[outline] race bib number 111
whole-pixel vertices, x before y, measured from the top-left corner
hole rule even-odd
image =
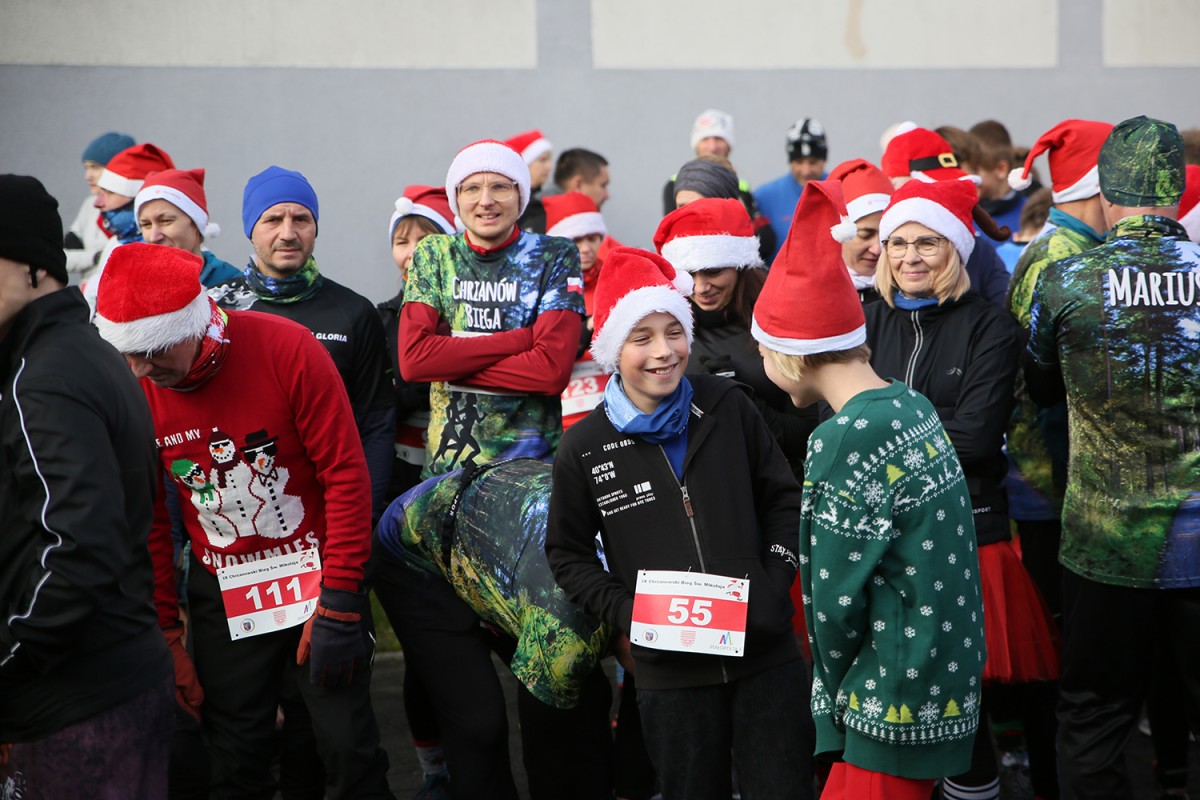
[[[748,605],[749,580],[691,572],[641,570],[638,575],[634,604],[630,641],[641,646],[656,649],[734,656],[743,656]]]
[[[305,551],[217,569],[217,575],[231,635],[234,640],[276,631],[306,622],[315,611],[320,591],[321,565],[317,550]]]

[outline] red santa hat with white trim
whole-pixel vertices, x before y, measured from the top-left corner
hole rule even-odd
[[[692,293],[693,283],[690,274],[674,268],[669,261],[654,253],[631,247],[621,247],[610,250],[599,278],[595,297],[594,334],[590,349],[594,361],[610,374],[616,371],[620,352],[629,334],[641,319],[657,311],[671,314],[684,326],[690,351],[693,338],[693,319],[691,305],[686,298]]]
[[[220,232],[219,226],[214,223],[210,223],[206,205],[206,197],[203,186],[205,177],[205,170],[200,168],[189,170],[170,169],[148,174],[143,185],[135,197],[134,208],[135,215],[139,214],[142,205],[152,200],[159,199],[169,202],[191,219],[204,238],[215,236]]]
[[[206,335],[212,320],[212,303],[199,280],[204,261],[198,256],[176,248],[142,243],[130,243],[116,248],[107,261],[99,283],[94,322],[101,336],[121,353],[146,354],[161,351],[184,341]]]
[[[975,235],[973,225],[973,210],[978,201],[978,193],[974,186],[964,181],[939,181],[931,183],[910,181],[895,190],[880,223],[880,238],[886,241],[896,229],[908,222],[916,222],[945,237],[957,251],[963,263],[967,262],[975,246]]]
[[[1192,241],[1200,243],[1200,165],[1190,164],[1185,167],[1185,187],[1179,203],[1178,221],[1184,227]]]
[[[981,179],[962,170],[950,144],[935,131],[920,127],[914,127],[892,137],[888,142],[881,161],[882,171],[890,178],[908,177],[925,182],[944,180],[966,180],[978,185]]]
[[[445,188],[420,185],[409,185],[404,191],[402,196],[396,200],[389,224],[389,236],[394,235],[398,223],[407,216],[421,216],[431,221],[445,234],[452,235],[456,233],[455,214],[451,209]]]
[[[491,139],[486,139],[470,144],[459,151],[448,169],[445,185],[449,206],[454,215],[458,217],[457,188],[471,175],[487,172],[503,175],[518,186],[520,197],[519,214],[523,213],[529,202],[531,178],[528,165],[517,151],[506,143]]]
[[[656,250],[675,267],[690,273],[707,269],[760,267],[764,264],[759,253],[759,245],[749,214],[740,200],[723,198],[703,198],[691,202],[667,215],[660,223],[653,239]]]
[[[537,128],[506,139],[504,143],[520,154],[527,165],[532,164],[537,158],[553,149],[553,145]]]
[[[885,173],[873,164],[863,159],[854,159],[843,162],[835,167],[828,175],[828,180],[840,180],[849,220],[855,222],[873,213],[882,212],[887,206],[894,190],[891,182]]]
[[[167,153],[151,143],[141,143],[128,148],[115,155],[108,163],[97,181],[98,186],[119,195],[134,198],[142,187],[147,176],[154,172],[175,169],[175,164]]]
[[[841,246],[835,232],[847,220],[840,182],[827,180],[808,182],[797,206],[788,236],[776,257],[754,308],[751,329],[754,338],[768,348],[787,355],[809,355],[850,349],[866,342],[866,329],[862,303],[852,283],[843,259]],[[803,313],[797,313],[798,304],[809,300]]]
[[[561,194],[543,198],[546,215],[547,235],[573,239],[593,235],[607,236],[607,230],[603,217],[592,199],[581,192],[568,192]]]
[[[1047,154],[1052,184],[1052,199],[1058,203],[1090,198],[1100,193],[1097,163],[1101,148],[1113,128],[1110,123],[1073,119],[1068,119],[1059,123],[1043,134],[1031,148],[1022,167],[1014,168],[1008,176],[1009,185],[1020,192],[1032,185],[1030,176],[1035,159],[1043,153]]]

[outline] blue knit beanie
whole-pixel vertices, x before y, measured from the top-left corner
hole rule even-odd
[[[82,155],[82,161],[89,161],[106,166],[110,159],[118,153],[136,144],[135,139],[127,134],[115,132],[107,132],[98,137],[88,144]]]
[[[314,222],[319,221],[319,212],[317,196],[310,183],[301,173],[272,165],[265,170],[249,179],[243,193],[242,217],[245,235],[249,238],[255,225],[265,211],[273,205],[286,202],[296,203],[305,207],[312,212]]]

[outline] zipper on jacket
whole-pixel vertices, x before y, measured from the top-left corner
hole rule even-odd
[[[680,488],[683,507],[688,520],[694,545],[702,573],[708,572],[705,560],[702,551],[694,516],[694,510],[691,503],[689,491],[687,485],[676,478],[676,481]],[[730,681],[725,662],[721,659],[720,664],[722,683],[727,683]],[[659,448],[667,464],[670,473],[674,478],[674,469],[663,447],[659,444]]]
[[[914,341],[913,350],[910,355],[905,377],[905,382],[910,388],[914,386],[915,374],[915,367],[920,353],[923,346],[923,330],[920,323],[919,316],[919,311],[915,311],[910,315],[914,330]]]

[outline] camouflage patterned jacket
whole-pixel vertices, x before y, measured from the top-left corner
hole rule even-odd
[[[1064,387],[1069,410],[1070,468],[1064,504],[1061,561],[1068,569],[1098,582],[1138,588],[1176,588],[1200,586],[1200,361],[1200,245],[1188,241],[1183,227],[1168,217],[1147,215],[1127,217],[1113,226],[1104,245],[1046,266],[1036,284],[1031,313],[1030,353],[1037,364],[1026,372],[1030,393],[1042,403],[1056,399]]]

